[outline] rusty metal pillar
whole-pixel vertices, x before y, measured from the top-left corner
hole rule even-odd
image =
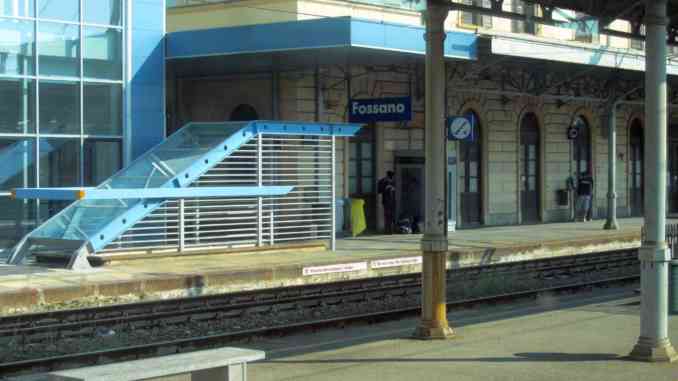
[[[423,254],[422,277],[422,314],[420,323],[415,332],[416,337],[424,339],[445,339],[455,335],[448,325],[446,314],[446,261],[448,246],[447,238],[446,195],[445,190],[447,155],[445,132],[445,86],[444,41],[445,37],[444,22],[448,13],[448,8],[429,1],[424,15],[426,22],[426,62],[425,85],[426,96],[425,125],[425,229],[421,244]]]

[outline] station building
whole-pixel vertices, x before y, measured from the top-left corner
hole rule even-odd
[[[605,25],[572,11],[529,6],[518,0],[504,0],[502,10],[525,15],[524,21],[451,10],[446,20],[447,37],[445,41],[447,117],[465,115],[474,120],[473,139],[448,142],[448,212],[452,226],[463,228],[496,225],[547,223],[574,219],[574,196],[567,186],[588,169],[595,179],[593,218],[603,218],[607,215],[608,183],[608,132],[609,99],[619,99],[614,115],[617,131],[617,212],[619,216],[641,216],[643,207],[643,96],[644,42],[626,36],[643,31],[640,24],[617,20]],[[376,183],[389,170],[395,170],[398,190],[398,214],[410,217],[423,211],[424,101],[424,45],[422,19],[416,2],[369,1],[364,3],[324,0],[298,0],[284,1],[246,0],[231,2],[209,1],[178,1],[168,8],[167,106],[169,132],[192,120],[214,121],[244,117],[271,119],[344,122],[352,119],[350,102],[405,97],[411,102],[412,118],[400,121],[372,120],[358,137],[348,138],[339,145],[337,195],[365,199],[368,226],[376,230],[384,226]],[[668,208],[670,215],[678,211],[678,104],[670,104]],[[678,86],[678,50],[669,46],[674,55],[668,63],[670,97],[675,103]],[[529,21],[531,16],[545,16],[560,22],[549,25]],[[491,8],[490,1],[470,1],[461,3]],[[575,139],[567,138],[572,126],[579,132]]]
[[[423,218],[424,150],[424,32],[420,11],[422,3],[379,0],[356,2],[325,0],[253,0],[231,1],[197,0],[0,0],[0,156],[4,165],[0,176],[0,249],[10,248],[34,227],[63,208],[64,202],[11,201],[8,190],[19,187],[94,186],[189,122],[263,119],[349,123],[361,104],[383,104],[387,99],[407,102],[407,117],[370,119],[357,137],[337,139],[336,196],[364,199],[369,229],[378,230],[384,226],[376,183],[390,169],[397,173],[399,215]],[[472,138],[448,142],[448,214],[452,225],[460,228],[567,221],[573,218],[573,194],[567,191],[570,180],[589,169],[595,177],[594,216],[601,219],[607,212],[607,155],[609,100],[616,99],[618,216],[642,215],[643,151],[643,83],[644,55],[642,41],[625,37],[642,32],[642,24],[616,20],[607,25],[567,10],[535,8],[517,0],[504,0],[503,10],[526,16],[519,20],[451,10],[446,21],[447,117],[465,116],[474,122]],[[678,215],[678,111],[671,103],[669,138],[669,213]],[[668,64],[671,101],[676,102],[678,61],[672,57]],[[462,3],[490,8],[490,1],[469,1]],[[555,22],[543,25],[531,19],[547,16]],[[578,133],[576,139],[567,139],[573,125]]]
[[[10,200],[9,190],[19,187],[60,187],[97,185],[149,148],[161,141],[165,137],[164,114],[164,66],[165,2],[159,0],[0,0],[0,193],[0,251],[10,248],[35,226],[63,208],[64,202],[25,200]]]

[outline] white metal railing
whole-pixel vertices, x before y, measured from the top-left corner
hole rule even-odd
[[[334,141],[333,137],[264,135],[248,142],[230,156],[204,174],[191,186],[264,186],[283,185],[294,186],[293,190],[286,196],[238,198],[185,199],[168,201],[127,231],[101,253],[161,251],[186,251],[209,248],[215,248],[263,246],[281,243],[315,240],[330,240],[334,248]]]

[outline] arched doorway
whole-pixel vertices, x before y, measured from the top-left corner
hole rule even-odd
[[[577,129],[578,133],[576,139],[574,139],[572,148],[573,152],[574,174],[578,180],[585,176],[587,172],[593,175],[592,150],[592,138],[590,125],[584,116],[580,115],[574,119],[573,124]],[[592,199],[591,209],[587,218],[593,218],[595,207]],[[577,197],[575,197],[574,207],[577,208]],[[575,217],[579,212],[575,209]],[[595,193],[595,184],[592,191]],[[596,179],[594,177],[594,184]]]
[[[643,147],[643,129],[640,120],[634,119],[631,125],[629,133],[629,161],[630,191],[629,189],[631,216],[643,216],[643,204],[644,200],[643,191],[644,178],[643,171],[643,156],[644,152]]]
[[[258,114],[255,109],[251,105],[245,104],[240,104],[232,111],[230,117],[230,121],[250,121],[259,119]]]
[[[521,223],[532,224],[540,222],[540,186],[541,182],[540,173],[540,138],[538,120],[534,113],[528,113],[522,118],[520,132],[520,181],[521,203]]]
[[[470,141],[466,140],[461,141],[459,147],[459,183],[461,222],[461,227],[467,227],[478,226],[482,224],[482,143],[481,127],[476,112],[471,111],[465,114],[474,121],[474,139]]]

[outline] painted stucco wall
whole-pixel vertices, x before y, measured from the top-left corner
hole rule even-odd
[[[519,171],[520,123],[526,112],[533,112],[539,120],[542,156],[541,197],[541,214],[544,222],[567,221],[570,217],[570,206],[557,206],[556,190],[564,189],[574,166],[570,144],[566,137],[566,131],[577,115],[583,115],[589,123],[592,133],[592,152],[595,182],[594,212],[597,217],[604,217],[607,209],[607,138],[605,129],[601,127],[604,113],[600,102],[587,102],[573,101],[562,104],[554,100],[527,96],[513,96],[508,102],[498,94],[491,94],[501,86],[490,80],[448,81],[447,92],[448,115],[456,115],[470,109],[478,113],[482,130],[483,194],[484,221],[486,225],[518,224],[521,220],[520,212]],[[422,66],[380,68],[372,66],[353,65],[350,69],[336,66],[322,66],[317,70],[303,70],[281,73],[278,86],[279,118],[290,120],[347,122],[347,73],[351,78],[351,96],[369,98],[412,95],[414,119],[407,123],[380,123],[376,124],[377,178],[394,168],[395,152],[405,150],[424,151],[424,115]],[[642,116],[642,107],[637,105],[622,105],[617,112],[618,145],[617,178],[618,212],[621,217],[630,214],[629,195],[628,130],[633,119]],[[336,190],[339,197],[347,195],[348,158],[345,139],[337,142],[337,178]],[[228,86],[223,86],[218,94],[240,94],[254,88],[251,79],[244,77],[240,80],[230,80]],[[209,120],[217,109],[226,110],[237,102],[232,102],[228,107],[199,106],[200,114]],[[209,92],[195,100],[209,98],[220,85],[194,87],[192,91]],[[271,88],[270,81],[260,84],[262,93]],[[259,106],[263,111],[269,106]]]

